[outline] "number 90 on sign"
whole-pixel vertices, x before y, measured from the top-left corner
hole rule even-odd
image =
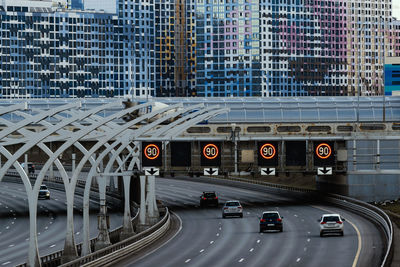
[[[332,153],[332,150],[330,145],[326,143],[320,143],[316,148],[315,152],[317,156],[321,159],[326,159],[330,157]]]
[[[275,146],[269,143],[267,143],[262,145],[259,151],[260,155],[265,159],[271,159],[275,156],[276,152]]]
[[[151,160],[157,159],[160,154],[160,150],[158,146],[154,144],[150,144],[146,146],[144,150],[144,154],[146,157],[147,158]]]
[[[203,149],[203,153],[204,157],[210,160],[214,159],[218,156],[219,152],[218,147],[214,144],[206,144]]]

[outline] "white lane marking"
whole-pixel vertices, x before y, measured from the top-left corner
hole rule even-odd
[[[51,216],[51,220],[54,220],[53,216],[52,218]]]
[[[15,216],[14,219],[15,220],[16,220]]]
[[[217,233],[216,236],[219,236],[219,233]]]
[[[26,241],[29,241],[29,238],[27,238]]]
[[[237,262],[243,262],[244,260],[244,258],[242,258]]]
[[[360,232],[356,225],[347,219],[345,220],[349,223],[350,223],[355,230],[357,234],[358,240],[358,246],[357,250],[356,255],[353,262],[352,267],[356,267],[357,266],[360,254],[362,245],[362,241]],[[313,206],[313,207],[321,210],[326,211],[332,214],[333,213],[337,213],[324,208],[316,206]]]
[[[307,242],[310,242],[310,238],[309,239],[308,237]]]
[[[202,249],[199,251],[200,253],[204,252],[204,249]]]
[[[9,229],[11,227],[7,226],[6,229]]]
[[[7,247],[14,247],[16,245],[12,244]]]
[[[247,212],[247,214],[250,214],[250,212]]]
[[[300,258],[299,258],[295,261],[298,262],[302,259]]]
[[[299,216],[295,214],[294,216],[297,217]]]
[[[54,222],[50,221],[49,224],[52,224]]]
[[[38,232],[37,235],[40,235],[40,232]]]
[[[261,240],[257,240],[257,243],[260,243]]]
[[[254,250],[254,248],[252,248],[248,251],[253,252]]]
[[[49,247],[52,248],[56,246],[55,244],[54,244]]]
[[[57,197],[56,199],[55,197],[55,201],[58,201]]]
[[[301,219],[302,222],[304,222],[304,219]]]
[[[304,251],[307,251],[307,247],[306,248],[305,246]]]
[[[222,230],[221,226],[220,228],[219,226],[219,230]]]
[[[76,235],[79,235],[80,233],[81,232],[77,232]]]
[[[306,232],[309,234],[311,234],[311,232]]]
[[[12,221],[11,224],[14,224],[16,222]]]
[[[11,263],[12,262],[9,261],[5,262],[2,264],[3,266]]]
[[[46,231],[48,228],[48,226],[46,226],[45,229]]]
[[[214,242],[215,241],[210,241],[210,244],[213,244]]]
[[[184,262],[187,263],[191,261],[191,259],[188,259]]]

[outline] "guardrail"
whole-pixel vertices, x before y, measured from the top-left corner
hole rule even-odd
[[[391,261],[393,254],[393,226],[389,217],[385,212],[378,208],[365,202],[348,197],[335,194],[324,193],[323,196],[320,191],[307,188],[302,188],[270,183],[254,179],[250,179],[234,177],[214,177],[190,178],[191,180],[195,180],[203,182],[210,181],[218,184],[223,184],[224,181],[245,183],[249,184],[260,185],[270,188],[280,190],[286,190],[294,192],[312,193],[321,197],[330,203],[340,206],[343,208],[347,209],[364,216],[368,219],[371,220],[379,226],[383,232],[386,239],[386,249],[384,257],[382,260],[381,267],[386,267],[390,266]],[[175,177],[172,179],[181,179]],[[220,182],[216,181],[220,179]]]
[[[69,262],[65,264],[61,265],[63,267],[88,266],[104,266],[115,262],[122,259],[132,253],[145,247],[155,241],[167,232],[169,228],[170,224],[170,214],[167,208],[166,209],[165,214],[161,220],[156,224],[150,228],[136,235],[115,244],[99,250],[86,256],[77,259]]]

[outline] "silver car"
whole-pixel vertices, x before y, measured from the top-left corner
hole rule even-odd
[[[243,218],[243,208],[239,201],[237,200],[228,200],[230,201],[226,201],[222,209],[222,217],[225,218],[228,216],[238,216],[242,218]]]
[[[345,221],[344,217],[343,219],[339,214],[323,214],[321,218],[318,220],[320,228],[320,234],[321,238],[324,234],[333,233],[339,233],[343,237],[344,233],[343,227],[344,229],[343,221]]]
[[[47,187],[46,185],[42,184],[40,187],[38,197],[38,199],[50,199],[50,192]]]

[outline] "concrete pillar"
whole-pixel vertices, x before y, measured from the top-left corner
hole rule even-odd
[[[29,177],[28,162],[28,154],[24,154],[24,168],[25,172]]]
[[[105,200],[106,194],[105,196],[106,183],[107,177],[103,176],[104,177],[98,177],[99,190],[100,200],[100,211],[98,215],[98,229],[99,231],[96,243],[95,244],[95,250],[99,250],[100,249],[108,246],[111,245],[108,229],[109,229],[109,216],[107,215],[106,198]]]
[[[123,177],[124,187],[124,209],[123,226],[122,230],[120,234],[120,240],[122,240],[132,236],[134,233],[135,235],[132,225],[131,221],[130,202],[130,183],[131,177],[129,176],[125,176]]]
[[[49,172],[49,176],[48,180],[54,180],[54,165],[53,162],[50,166]]]
[[[74,238],[74,232],[73,213],[73,209],[74,191],[71,186],[66,186],[65,191],[66,191],[67,205],[67,229],[64,247],[63,255],[61,261],[62,264],[66,263],[77,258],[78,256],[76,248],[76,244]]]
[[[72,173],[74,173],[76,166],[76,154],[74,153],[71,154],[72,160]]]
[[[138,231],[140,232],[148,228],[148,227],[146,223],[146,181],[147,176],[140,175],[140,205],[139,218]]]
[[[29,206],[30,228],[29,249],[27,266],[32,267],[42,266],[39,257],[38,245],[37,234],[37,196],[31,192],[30,194],[28,193]]]
[[[147,183],[147,195],[146,199],[147,209],[148,214],[147,215],[147,222],[149,225],[153,225],[158,222],[159,218],[158,208],[157,207],[155,193],[155,176],[148,176]]]

